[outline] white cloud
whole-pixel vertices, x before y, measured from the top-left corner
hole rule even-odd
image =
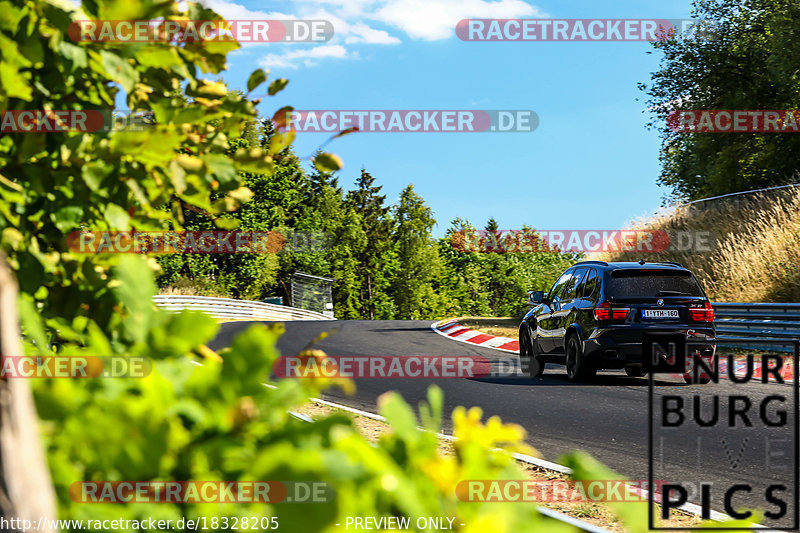
[[[463,18],[515,18],[525,16],[543,16],[539,9],[521,0],[499,0],[495,1],[479,0],[399,0],[388,3],[376,11],[372,18],[401,29],[411,38],[427,40],[436,40],[445,39],[455,35],[455,26]]]
[[[279,20],[295,19],[299,17],[291,14],[278,12],[254,11],[249,9],[243,5],[227,0],[200,0],[200,3],[206,7],[213,10],[228,20],[270,20],[274,19]]]
[[[317,64],[318,60],[335,58],[340,59],[348,58],[353,59],[358,58],[358,52],[348,52],[344,46],[340,45],[323,45],[312,48],[296,50],[291,50],[283,54],[269,54],[262,58],[258,65],[268,68],[282,68],[295,69],[301,66],[312,66]]]
[[[347,30],[344,34],[344,39],[347,44],[357,43],[376,44],[400,44],[402,40],[391,35],[386,31],[372,28],[363,23],[357,23],[348,26]]]
[[[305,0],[306,3],[319,5],[334,6],[338,14],[345,17],[361,16],[371,8],[380,2],[373,0]]]
[[[348,50],[344,45],[400,45],[402,40],[391,32],[402,31],[408,38],[430,41],[455,37],[455,25],[463,18],[498,18],[541,17],[545,16],[538,8],[522,0],[294,0],[292,13],[269,12],[249,9],[233,0],[201,0],[203,4],[231,20],[306,19],[322,19],[330,21],[334,28],[334,36],[330,42],[316,47],[268,54],[259,63],[265,66],[291,68],[316,65],[319,60],[330,59],[359,58],[359,53]],[[265,43],[241,43],[245,46],[265,46]]]
[[[386,31],[373,28],[368,25],[353,18],[352,21],[333,14],[325,10],[318,10],[304,12],[303,18],[308,19],[327,20],[334,26],[334,35],[333,42],[342,39],[347,44],[359,43],[368,44],[400,44],[402,41],[398,38],[391,35]]]
[[[326,20],[332,23],[334,27],[334,45],[338,40],[343,40],[345,44],[400,44],[401,40],[385,31],[371,27],[359,19],[363,14],[364,7],[375,3],[375,0],[297,0],[298,12],[294,14],[273,11],[271,12],[250,9],[243,5],[230,0],[201,0],[203,5],[215,11],[229,20],[294,20],[299,19]],[[335,15],[326,9],[320,9],[319,5],[330,5],[335,7],[340,16]],[[270,43],[262,43],[242,42],[242,46],[262,46]],[[269,54],[271,58],[279,57],[281,54]],[[342,18],[343,15],[353,19]]]

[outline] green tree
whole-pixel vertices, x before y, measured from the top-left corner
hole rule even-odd
[[[525,227],[519,232],[478,232],[467,220],[455,219],[439,244],[440,254],[446,263],[448,292],[452,295],[451,302],[458,304],[452,313],[485,316],[515,316],[527,310],[526,295],[528,290],[548,288],[566,268],[581,258],[579,254],[558,252],[541,243],[536,245],[536,251],[517,251],[519,244],[538,242],[534,228]]]
[[[360,214],[353,208],[346,208],[343,212],[340,219],[330,226],[329,231],[333,232],[335,244],[331,250],[331,266],[330,275],[336,280],[334,284],[334,300],[336,316],[342,319],[363,319],[360,296],[362,281],[359,277],[359,263],[358,256],[362,254],[367,246],[367,237],[363,227],[363,220]]]
[[[445,267],[447,274],[444,278],[446,292],[450,295],[448,309],[448,314],[455,315],[496,316],[496,311],[490,305],[486,287],[488,283],[483,254],[475,252],[467,252],[457,247],[457,239],[467,234],[475,234],[476,230],[467,220],[457,218],[452,221],[443,238],[438,241],[439,254],[445,263]]]
[[[443,314],[446,307],[446,296],[436,290],[441,286],[440,281],[444,273],[444,266],[431,236],[431,232],[435,224],[432,211],[420,196],[415,193],[413,185],[409,185],[401,192],[398,204],[395,209],[396,230],[395,239],[397,247],[398,261],[397,273],[392,284],[392,294],[398,310],[398,317],[408,319],[436,318]]]
[[[392,303],[385,292],[390,284],[395,266],[395,253],[392,237],[394,224],[390,212],[390,207],[384,205],[386,195],[379,195],[382,187],[374,185],[375,179],[363,168],[356,184],[357,188],[347,194],[346,204],[360,214],[366,239],[366,245],[356,257],[358,264],[358,276],[361,281],[359,297],[362,307],[362,316],[369,319],[389,319],[393,317]]]
[[[800,98],[800,44],[797,21],[800,17],[800,5],[794,0],[694,0],[692,17],[709,21],[709,39],[699,32],[696,37],[671,39],[655,42],[654,47],[664,53],[659,70],[653,74],[651,84],[639,84],[649,97],[648,106],[655,115],[649,126],[661,129],[662,143],[660,158],[663,167],[658,181],[672,190],[675,199],[695,199],[733,192],[794,182],[800,169],[800,137],[795,133],[699,133],[673,132],[666,125],[666,117],[675,110],[710,109],[772,110],[796,109]]]
[[[360,214],[351,206],[346,205],[344,192],[338,184],[338,179],[334,174],[317,170],[307,178],[309,184],[294,223],[299,230],[316,232],[324,244],[318,252],[294,252],[281,254],[280,282],[288,296],[288,283],[293,272],[299,271],[334,279],[333,289],[334,311],[336,317],[342,319],[362,319],[362,306],[359,296],[360,284],[357,255],[363,254],[367,241]]]

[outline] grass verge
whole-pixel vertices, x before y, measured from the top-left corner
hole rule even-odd
[[[496,318],[484,317],[464,316],[456,319],[460,325],[474,330],[493,335],[512,338],[516,340],[518,337],[518,329],[521,321],[519,318],[507,317]]]

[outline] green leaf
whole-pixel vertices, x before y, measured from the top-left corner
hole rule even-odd
[[[267,155],[259,148],[248,150],[240,149],[235,152],[233,156],[234,163],[239,171],[265,174],[269,175],[273,172],[275,165],[271,157]]]
[[[180,71],[185,70],[184,64],[175,48],[165,48],[161,46],[150,46],[140,49],[136,53],[136,58],[141,65],[166,70],[170,70],[178,66]]]
[[[400,438],[407,439],[418,432],[415,416],[411,408],[398,393],[393,391],[382,394],[378,399],[378,405],[379,413],[386,418],[394,431]]]
[[[15,228],[9,227],[8,228],[4,228],[0,234],[0,242],[8,246],[13,249],[18,249],[20,245],[24,243],[26,239],[22,233]]]
[[[608,480],[623,480],[624,478],[584,452],[576,451],[559,458],[559,462],[573,470],[571,477],[577,481]],[[612,498],[606,503],[626,526],[624,530],[634,533],[649,531],[646,518],[648,514],[648,506],[647,502],[625,501],[616,501]],[[603,499],[606,494],[601,494],[599,499]]]
[[[239,397],[245,395],[254,395],[264,390],[264,381],[268,378],[273,362],[277,359],[278,354],[274,346],[277,339],[281,332],[281,328],[272,328],[261,325],[254,325],[236,337],[230,349],[223,358],[222,379],[220,383],[227,397]]]
[[[313,160],[314,166],[323,173],[330,173],[339,170],[343,167],[343,162],[337,155],[323,152],[317,155]]]
[[[186,188],[186,171],[179,162],[177,158],[169,163],[169,178],[177,194],[181,194],[185,192]]]
[[[43,354],[48,353],[47,346],[48,342],[41,316],[34,303],[28,295],[20,294],[18,300],[18,310],[20,322],[25,331],[27,336],[35,342],[38,351]]]
[[[198,65],[203,72],[218,72],[225,69],[225,54],[242,47],[238,42],[232,41],[215,40],[213,41],[205,41],[199,46],[207,57],[207,61],[198,61]]]
[[[197,96],[212,98],[222,98],[228,94],[228,90],[226,84],[220,81],[220,82],[205,80],[201,80],[197,87],[192,93]]]
[[[18,7],[7,1],[2,1],[0,4],[0,28],[7,30],[16,30],[25,13],[22,8]]]
[[[172,356],[182,356],[197,347],[206,343],[212,339],[219,327],[216,320],[208,314],[198,311],[189,311],[185,310],[178,313],[170,313],[166,324],[151,331],[150,342],[153,351],[152,356],[159,359]]]
[[[166,131],[155,129],[147,131],[132,131],[128,130],[116,132],[111,138],[110,147],[111,151],[121,155],[130,154],[135,154],[136,161],[141,164],[162,167],[167,165],[175,157],[171,150],[180,146],[181,136],[177,131]]]
[[[423,427],[429,431],[434,432],[439,432],[441,427],[444,397],[442,389],[437,386],[433,385],[427,389],[427,402],[420,402],[419,409],[421,419]]]
[[[204,161],[209,172],[213,177],[219,181],[220,185],[224,186],[238,181],[238,177],[235,166],[229,157],[219,154],[211,154],[204,157]]]
[[[156,292],[156,287],[152,271],[142,258],[134,255],[122,254],[118,265],[114,268],[115,282],[112,287],[112,291],[124,308],[124,324],[126,332],[133,341],[141,342],[146,338],[155,309],[151,298]]]
[[[241,203],[249,202],[252,198],[253,194],[252,190],[247,187],[243,186],[229,192],[228,195],[236,200]]]
[[[44,60],[44,48],[42,42],[37,39],[25,39],[20,45],[20,51],[30,63],[37,68],[41,68]]]
[[[170,319],[166,326],[167,331],[174,337],[190,339],[196,345],[204,344],[208,342],[212,339],[219,328],[217,321],[208,314],[196,311],[185,311],[171,315]]]
[[[94,161],[84,165],[81,169],[81,175],[86,186],[93,192],[101,192],[103,180],[112,172],[113,167],[102,161]]]
[[[76,206],[65,206],[55,211],[51,217],[55,225],[60,231],[65,233],[76,229],[81,221],[83,214],[83,208],[80,206],[74,205]]]
[[[205,123],[208,110],[200,106],[192,105],[179,110],[172,120],[175,124],[181,124],[186,123],[190,124]]]
[[[253,71],[249,77],[247,83],[247,89],[248,93],[253,91],[257,87],[267,80],[267,72],[263,69],[258,69]]]
[[[101,50],[100,53],[102,60],[103,67],[112,80],[118,82],[127,93],[132,93],[138,80],[138,75],[136,70],[125,59],[110,51],[105,50]]]
[[[289,81],[290,80],[283,78],[275,80],[269,84],[268,89],[268,94],[271,96],[276,94],[285,88]]]
[[[104,215],[109,224],[110,228],[113,230],[125,230],[130,228],[130,217],[127,211],[121,206],[114,204],[106,204],[103,210]]]
[[[18,71],[16,67],[6,62],[0,62],[0,84],[2,84],[4,96],[11,98],[18,98],[27,101],[32,100],[32,90],[26,78]]]
[[[275,132],[270,140],[268,148],[268,154],[273,155],[278,154],[292,143],[295,137],[295,130],[292,129],[284,133]]]
[[[113,348],[109,340],[105,334],[97,324],[96,322],[92,321],[88,323],[87,332],[87,344],[95,354],[114,354]]]
[[[225,230],[233,230],[239,227],[240,221],[234,218],[230,218],[222,217],[214,220],[215,226],[220,229]]]
[[[88,57],[86,52],[83,47],[62,40],[59,44],[59,49],[62,55],[71,62],[75,68],[86,68],[88,64]]]

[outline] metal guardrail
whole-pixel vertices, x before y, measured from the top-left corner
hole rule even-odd
[[[800,303],[713,303],[716,317],[715,321],[718,337],[757,337],[787,339],[795,339],[800,337]],[[152,298],[157,306],[176,311],[187,309],[204,311],[219,319],[242,320],[335,320],[330,316],[317,312],[296,308],[253,301],[211,297],[172,295],[157,295]]]
[[[186,309],[203,311],[218,319],[235,320],[259,320],[282,321],[305,320],[336,320],[331,316],[308,310],[285,306],[253,301],[224,298],[176,295],[157,295],[152,298],[157,306],[173,311],[180,311]]]
[[[800,338],[800,303],[711,303],[715,310],[715,321],[717,337],[721,339],[739,337],[779,339],[795,339]],[[784,349],[778,346],[771,346],[773,350],[792,352],[792,348],[788,346]],[[748,348],[759,348],[758,343],[745,346],[737,345]]]

